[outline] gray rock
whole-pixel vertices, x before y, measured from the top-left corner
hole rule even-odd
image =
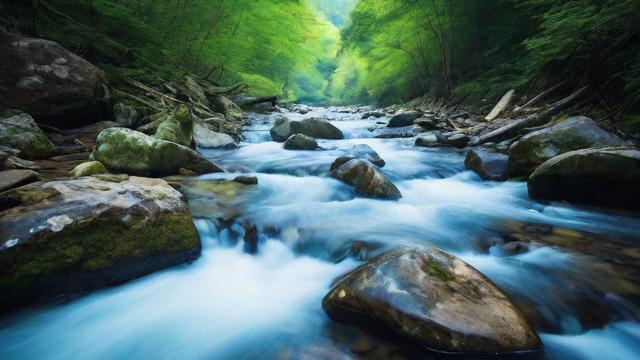
[[[354,146],[348,151],[350,155],[356,158],[367,160],[379,167],[384,167],[386,163],[379,155],[379,154],[368,145],[364,144],[359,144]]]
[[[319,148],[318,144],[314,138],[301,134],[294,134],[287,139],[284,144],[284,149],[291,150],[315,150]]]
[[[420,118],[423,114],[419,112],[408,112],[395,115],[392,117],[386,127],[394,128],[395,127],[402,127],[409,126],[413,125],[414,120]]]
[[[434,134],[427,134],[429,135],[422,136],[416,139],[415,144],[415,146],[424,147],[438,147],[443,146],[438,139],[438,137]]]
[[[468,152],[465,161],[465,166],[466,168],[475,172],[482,178],[486,180],[502,181],[507,180],[508,174],[508,163],[509,159],[507,155],[502,154],[482,149],[473,149]]]
[[[511,145],[508,153],[510,158],[509,171],[510,177],[527,177],[540,165],[546,161],[558,155],[571,151],[588,148],[597,147],[624,146],[628,144],[623,140],[599,127],[597,123],[586,117],[579,116],[567,119],[551,127],[530,133]]]
[[[220,148],[229,149],[238,147],[236,142],[235,142],[234,138],[227,134],[211,130],[209,127],[199,122],[194,122],[193,127],[193,137],[197,146],[203,148],[212,148],[210,149]]]
[[[135,107],[127,103],[123,102],[117,102],[113,107],[113,111],[115,119],[115,122],[122,126],[130,127],[137,123],[138,113]]]
[[[41,180],[37,172],[30,170],[5,170],[0,172],[0,192],[2,192],[24,185]]]
[[[481,354],[511,353],[540,350],[543,346],[538,336],[521,313],[492,282],[472,267],[459,259],[434,248],[401,247],[371,260],[364,265],[338,279],[322,303],[324,309],[332,319],[355,325],[367,331],[381,332],[385,335],[398,338],[411,345],[440,352]]]
[[[640,157],[640,150],[628,148],[598,148],[579,150],[565,153],[548,160],[535,170],[528,180],[528,191],[531,198],[543,200],[564,200],[578,203],[635,209],[640,209]]]
[[[0,73],[0,98],[9,107],[23,110],[37,119],[53,119],[55,127],[67,127],[69,119],[84,119],[94,115],[103,100],[104,90],[104,76],[98,68],[54,42],[6,32],[1,32],[0,37],[0,69],[11,69]]]
[[[158,270],[193,260],[199,256],[201,247],[199,237],[182,195],[163,180],[131,177],[114,181],[106,181],[91,177],[77,179],[34,183],[0,194],[0,262],[4,268],[0,275],[0,312],[43,300],[70,295],[115,285]]]
[[[449,136],[442,135],[437,133],[438,140],[441,144],[458,148],[463,148],[467,146],[471,139],[468,135],[464,134],[456,134]]]
[[[302,121],[291,121],[283,117],[277,119],[274,126],[270,131],[273,141],[284,142],[292,135],[297,134],[303,134],[318,139],[327,139],[338,140],[344,138],[343,132],[326,120],[323,119],[313,118],[306,119]]]
[[[330,176],[346,183],[354,187],[358,193],[368,197],[396,200],[402,198],[402,195],[395,185],[384,176],[373,164],[366,160],[358,159],[354,159],[347,157],[342,157],[337,159],[332,166]]]

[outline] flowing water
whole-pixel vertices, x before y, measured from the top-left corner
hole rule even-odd
[[[211,198],[193,198],[191,204],[203,244],[203,254],[197,261],[64,303],[40,307],[6,318],[0,324],[0,359],[243,359],[442,358],[435,354],[414,354],[352,327],[331,322],[320,307],[333,279],[359,265],[361,259],[400,244],[434,245],[463,259],[492,279],[527,316],[541,334],[546,350],[526,359],[640,359],[640,271],[640,217],[633,215],[572,207],[565,204],[541,204],[528,200],[525,182],[486,182],[463,168],[464,151],[441,148],[416,148],[412,138],[374,139],[378,119],[360,120],[361,115],[321,107],[305,115],[288,112],[268,115],[251,114],[253,123],[245,132],[246,141],[238,149],[203,152],[230,173],[204,176],[203,179],[233,178],[240,173],[258,176],[259,183],[213,207]],[[369,144],[387,163],[382,170],[397,186],[405,197],[396,202],[360,198],[347,185],[327,177],[330,164],[357,144]],[[345,133],[345,141],[320,141],[323,151],[288,151],[270,140],[268,131],[277,115],[298,119],[313,116],[328,118]],[[260,243],[257,255],[246,254],[242,242],[246,222],[256,226]],[[529,240],[527,252],[512,254],[502,248],[504,241]],[[368,252],[349,257],[354,242],[366,243]],[[221,224],[219,212],[234,213],[231,223]]]

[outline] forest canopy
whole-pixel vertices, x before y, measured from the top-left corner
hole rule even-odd
[[[639,42],[640,2],[633,0],[353,0],[84,0],[80,1],[40,0],[37,11],[33,11],[31,2],[9,2],[0,8],[1,25],[8,29],[25,29],[60,42],[96,62],[104,62],[114,70],[129,75],[146,72],[150,66],[159,67],[165,73],[193,72],[220,84],[247,83],[250,95],[278,95],[282,100],[328,104],[392,104],[425,95],[480,107],[491,104],[509,89],[516,89],[521,93],[538,91],[561,84],[566,89],[588,86],[604,108],[626,116],[626,121],[640,125],[637,115],[640,96],[640,47]]]

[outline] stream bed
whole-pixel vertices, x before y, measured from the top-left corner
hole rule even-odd
[[[239,174],[257,176],[260,184],[235,197],[224,209],[237,213],[232,224],[221,226],[216,214],[208,214],[208,203],[192,201],[195,221],[203,242],[203,254],[197,261],[67,302],[31,309],[0,321],[0,359],[301,359],[476,358],[413,352],[349,326],[332,322],[321,309],[321,301],[336,277],[358,266],[364,259],[401,244],[433,245],[471,264],[497,284],[525,314],[541,335],[546,350],[537,354],[496,358],[557,359],[640,359],[640,217],[636,214],[608,212],[560,203],[544,204],[528,200],[526,182],[487,182],[464,168],[464,150],[414,147],[415,138],[373,138],[387,118],[361,120],[361,113],[351,113],[339,108],[315,108],[306,115],[286,111],[267,115],[250,114],[252,121],[239,148],[228,150],[203,150],[204,155],[229,172],[207,175],[201,179],[232,179]],[[404,195],[398,202],[360,198],[351,187],[327,176],[332,162],[358,144],[370,145],[387,163],[382,171]],[[345,140],[320,140],[321,151],[287,151],[268,134],[278,115],[297,120],[309,117],[325,117],[344,132]],[[242,223],[252,223],[258,230],[258,254],[244,252]],[[504,245],[515,240],[524,244],[524,250],[508,252]],[[354,255],[353,243],[367,245]]]

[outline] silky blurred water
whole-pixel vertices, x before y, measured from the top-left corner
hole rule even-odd
[[[351,243],[358,241],[369,243],[376,254],[403,243],[436,246],[465,260],[494,281],[523,311],[543,337],[545,351],[528,359],[640,359],[640,311],[637,306],[640,290],[632,259],[640,243],[640,219],[634,214],[611,213],[563,204],[543,204],[529,201],[525,182],[488,183],[463,168],[464,151],[440,148],[432,149],[414,147],[414,139],[382,139],[372,138],[386,118],[362,120],[360,114],[345,113],[338,109],[316,109],[305,115],[287,112],[264,115],[252,114],[253,125],[247,128],[245,142],[235,150],[202,150],[208,157],[230,173],[206,175],[202,179],[232,178],[240,174],[257,176],[260,184],[244,196],[237,224],[249,222],[258,228],[260,241],[258,254],[248,255],[242,249],[243,227],[220,228],[213,214],[195,220],[205,248],[196,262],[171,269],[65,303],[37,308],[5,318],[0,324],[0,359],[119,359],[142,358],[165,359],[431,358],[442,358],[432,353],[408,353],[352,327],[332,323],[319,305],[334,278],[359,265],[359,261],[344,257]],[[348,186],[327,176],[331,162],[358,144],[370,145],[387,163],[382,170],[397,186],[404,196],[397,202],[361,198]],[[271,140],[268,132],[278,115],[298,120],[308,117],[325,117],[345,132],[345,141],[319,141],[322,151],[287,151]],[[549,228],[524,254],[505,254],[500,245],[513,224],[532,224]],[[370,352],[355,351],[365,342]],[[590,246],[564,246],[582,241]]]

